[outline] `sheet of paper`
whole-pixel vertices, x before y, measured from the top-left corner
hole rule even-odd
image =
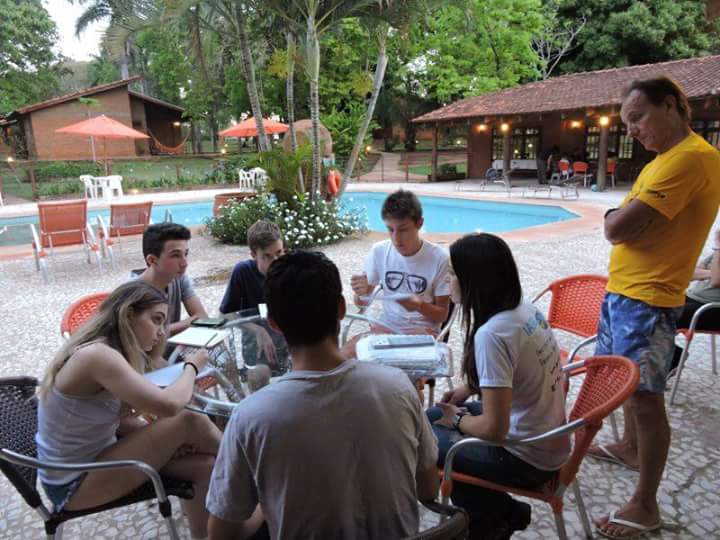
[[[143,375],[148,381],[160,387],[167,387],[177,380],[183,372],[184,367],[183,363],[178,363],[146,373]],[[212,372],[211,368],[205,367],[196,378],[200,378],[206,376]]]

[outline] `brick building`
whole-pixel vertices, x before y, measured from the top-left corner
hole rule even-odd
[[[156,141],[167,147],[175,147],[182,143],[181,125],[183,109],[164,101],[141,94],[130,89],[128,85],[140,77],[131,78],[89,88],[18,109],[0,120],[0,153],[5,153],[19,159],[56,160],[92,159],[91,139],[87,137],[54,133],[56,129],[96,116],[103,114],[137,130],[149,134],[151,138],[137,141],[122,139],[95,141],[97,155],[105,155],[105,146],[108,157],[121,158],[149,155],[158,152]],[[93,104],[84,103],[81,98],[92,98]]]
[[[623,89],[633,80],[665,75],[679,83],[688,96],[692,110],[692,128],[720,149],[720,55],[566,75],[462,100],[421,116],[412,121],[434,130],[433,177],[437,168],[437,140],[444,132],[460,130],[467,134],[467,172],[469,178],[481,178],[495,160],[503,160],[507,171],[511,159],[535,160],[539,152],[556,144],[564,154],[589,162],[593,171],[599,171],[598,178],[604,179],[608,156],[614,157],[618,163],[617,175],[620,181],[633,181],[641,166],[653,157],[636,141],[628,136],[619,117]]]

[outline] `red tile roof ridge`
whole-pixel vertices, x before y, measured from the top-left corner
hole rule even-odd
[[[129,84],[142,78],[139,74],[131,77],[79,90],[49,99],[44,101],[18,108],[15,112],[19,114],[24,114],[31,112],[84,96],[98,93]]]

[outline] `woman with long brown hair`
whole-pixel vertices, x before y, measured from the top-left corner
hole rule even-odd
[[[203,350],[188,356],[179,379],[163,390],[142,377],[150,365],[149,350],[164,341],[167,312],[167,299],[161,291],[139,280],[120,285],[102,304],[97,314],[64,345],[48,366],[39,391],[38,428],[38,458],[51,461],[84,462],[130,459],[143,461],[169,476],[193,482],[196,497],[183,503],[193,538],[206,538],[208,516],[204,503],[210,476],[222,433],[204,416],[184,409],[191,398],[195,376],[208,362],[207,352]],[[111,469],[83,473],[41,470],[39,476],[47,494],[57,509],[76,510],[99,505],[126,495],[146,481],[144,473],[126,469]],[[128,413],[132,410],[153,415],[159,418],[149,424]]]
[[[437,407],[427,411],[439,441],[439,466],[443,464],[448,449],[464,435],[499,443],[507,439],[520,439],[537,435],[565,423],[564,392],[561,377],[559,351],[552,332],[543,316],[534,305],[523,300],[518,271],[510,249],[502,239],[490,234],[470,234],[453,243],[450,249],[452,300],[462,306],[465,337],[463,368],[466,384],[445,394]],[[529,488],[538,486],[551,479],[569,455],[569,439],[561,438],[529,446],[488,446],[468,448],[459,452],[454,462],[454,469],[498,483]],[[523,529],[530,523],[530,505],[513,500],[509,495],[456,482],[452,495],[453,502],[467,510],[471,518],[471,538],[507,539],[513,531]],[[468,401],[475,394],[481,394],[481,401]]]

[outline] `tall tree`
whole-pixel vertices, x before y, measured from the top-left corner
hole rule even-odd
[[[56,27],[40,0],[0,0],[0,75],[0,113],[6,113],[24,105],[52,97],[59,84],[61,71],[60,62],[61,58],[52,51],[58,40]]]
[[[710,21],[705,17],[705,0],[561,0],[558,13],[559,17],[570,20],[587,19],[587,24],[578,37],[578,47],[569,53],[559,64],[559,68],[566,73],[594,70],[656,62],[720,53],[720,19]]]

